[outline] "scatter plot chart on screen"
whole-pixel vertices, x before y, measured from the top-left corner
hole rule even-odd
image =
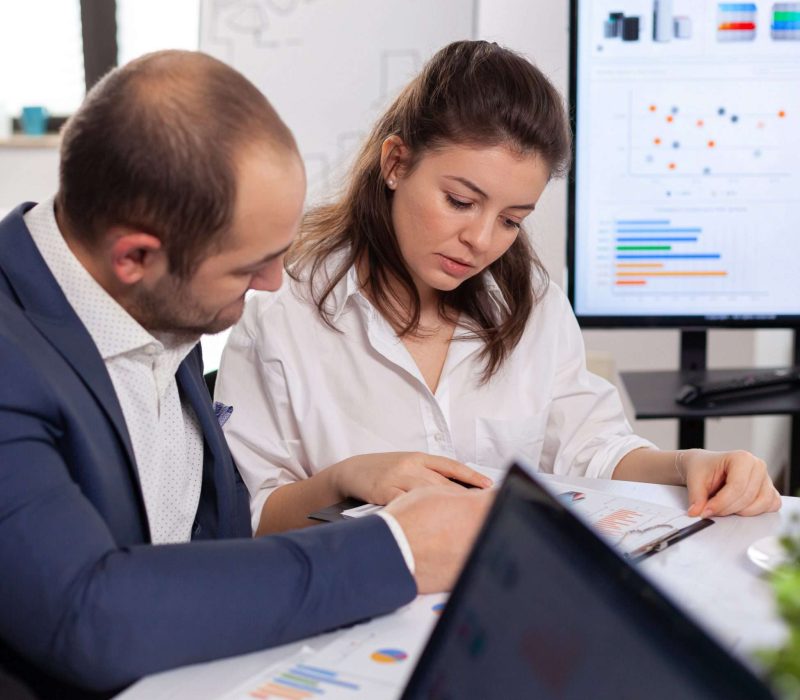
[[[764,90],[759,99],[737,97],[734,90],[722,88],[711,94],[693,95],[690,88],[681,92],[631,92],[630,123],[631,127],[630,174],[637,175],[772,176],[787,175],[784,149],[791,143],[797,143],[800,130],[800,93],[786,94],[773,90]]]

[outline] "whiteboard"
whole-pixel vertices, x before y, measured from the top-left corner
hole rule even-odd
[[[262,90],[294,133],[306,166],[309,185],[309,204],[338,187],[355,152],[380,113],[434,52],[453,40],[474,38],[478,0],[201,0],[200,49],[235,67]]]

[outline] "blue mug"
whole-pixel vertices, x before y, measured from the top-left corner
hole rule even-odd
[[[42,106],[26,106],[22,108],[21,125],[23,133],[27,135],[41,135],[45,134],[47,129],[48,115],[47,109]]]

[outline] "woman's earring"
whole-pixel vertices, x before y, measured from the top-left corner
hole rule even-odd
[[[387,187],[391,188],[389,189],[394,189],[396,185],[396,180],[392,178],[388,178],[386,182]]]

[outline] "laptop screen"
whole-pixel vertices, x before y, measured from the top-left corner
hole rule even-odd
[[[473,698],[528,697],[540,700],[602,697],[659,699],[692,698],[756,699],[773,697],[755,676],[710,638],[521,468],[515,465],[510,471],[447,606],[402,697],[407,698]]]

